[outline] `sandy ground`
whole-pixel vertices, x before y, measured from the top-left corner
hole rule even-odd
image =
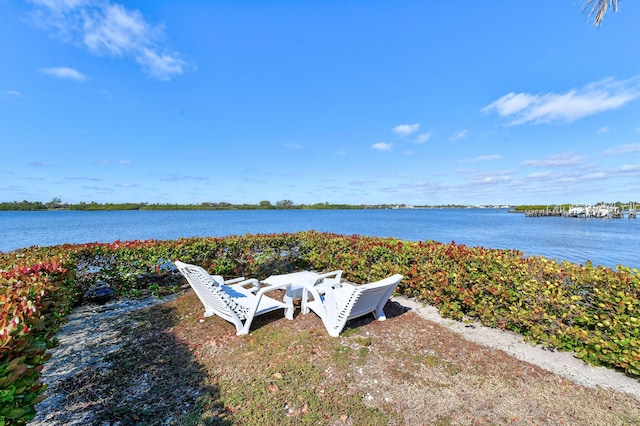
[[[600,386],[633,395],[640,400],[640,380],[629,377],[622,373],[602,367],[590,366],[569,352],[557,352],[546,350],[540,346],[534,346],[524,341],[522,337],[514,333],[497,329],[486,327],[478,323],[464,323],[449,319],[442,318],[435,307],[423,305],[411,299],[400,297],[394,297],[393,300],[415,312],[423,318],[441,325],[458,334],[466,340],[492,348],[502,350],[518,359],[535,365],[585,386],[592,387]]]
[[[121,347],[120,329],[124,324],[124,313],[168,302],[176,299],[179,295],[172,295],[161,298],[151,297],[140,300],[133,300],[127,299],[111,301],[103,305],[83,305],[76,309],[67,317],[67,321],[61,328],[56,335],[59,345],[51,351],[52,357],[45,365],[42,371],[41,379],[47,386],[45,393],[48,397],[36,406],[37,415],[28,425],[41,425],[64,424],[55,420],[63,406],[65,380],[75,376],[87,367],[96,368],[107,367],[104,358],[108,355],[114,353]],[[72,421],[64,422],[68,425],[82,425],[91,423],[90,417],[77,417]]]

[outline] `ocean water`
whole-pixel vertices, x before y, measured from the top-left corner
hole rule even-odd
[[[556,217],[529,218],[519,213],[512,213],[505,209],[406,209],[384,210],[296,210],[244,211],[102,211],[88,212],[76,211],[0,212],[0,252],[36,245],[54,245],[66,243],[111,242],[116,240],[157,239],[165,240],[197,236],[220,236],[265,233],[295,232],[305,230],[397,238],[409,241],[427,241],[454,242],[471,246],[518,249],[529,255],[537,255],[579,263],[589,260],[598,265],[614,267],[618,264],[640,268],[640,219],[587,219]]]

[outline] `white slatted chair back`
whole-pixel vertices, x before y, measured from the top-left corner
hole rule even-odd
[[[254,317],[278,309],[283,309],[291,314],[289,319],[293,319],[293,303],[285,302],[268,297],[265,293],[276,290],[286,290],[291,284],[274,285],[261,288],[258,281],[254,278],[242,281],[242,278],[231,280],[227,284],[238,283],[233,285],[226,285],[222,277],[209,275],[202,267],[178,261],[174,264],[185,277],[205,308],[205,317],[216,315],[234,324],[238,335],[247,335]],[[251,284],[251,289],[244,288]]]
[[[243,306],[238,303],[238,295],[229,294],[228,288],[223,287],[224,279],[219,276],[213,276],[207,273],[202,267],[177,261],[175,263],[178,269],[185,277],[205,308],[205,317],[216,314],[225,317],[236,317],[240,320],[245,320],[249,308]]]
[[[317,291],[311,288],[306,290],[312,293],[314,299],[311,303],[306,300],[307,295],[303,295],[303,313],[308,312],[308,308],[312,309],[322,320],[330,335],[336,337],[340,334],[348,320],[372,313],[375,319],[382,321],[386,319],[383,308],[402,279],[402,275],[396,274],[380,281],[358,286],[347,284],[335,289],[327,288],[324,297],[320,297]]]

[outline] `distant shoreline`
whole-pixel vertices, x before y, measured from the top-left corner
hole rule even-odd
[[[594,205],[584,204],[549,204],[545,205],[483,204],[412,205],[406,204],[334,204],[328,203],[296,204],[289,200],[278,201],[274,204],[268,201],[261,201],[257,204],[233,204],[225,202],[205,202],[197,204],[154,203],[111,203],[81,202],[76,204],[62,203],[59,198],[47,203],[26,201],[0,202],[0,211],[132,211],[139,210],[150,211],[154,210],[173,211],[185,210],[242,211],[265,210],[356,210],[379,209],[507,209],[512,213],[525,213],[529,211],[567,211],[574,207],[587,206],[591,207],[604,206],[615,207],[621,210],[636,209],[636,202],[624,203],[620,202],[606,203],[602,202]]]
[[[26,201],[20,202],[6,202],[0,203],[0,211],[65,211],[69,210],[84,211],[122,211],[145,210],[239,210],[353,210],[376,209],[446,209],[459,208],[463,209],[470,208],[509,208],[514,207],[509,205],[418,205],[396,204],[377,204],[373,205],[363,204],[358,205],[322,203],[310,204],[296,204],[287,200],[277,202],[275,205],[267,201],[263,201],[258,204],[203,203],[199,204],[160,204],[138,203],[87,203],[69,204],[58,202],[54,203],[30,202]]]

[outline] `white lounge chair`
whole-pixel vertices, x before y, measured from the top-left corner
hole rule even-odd
[[[195,292],[205,308],[205,317],[216,315],[234,324],[238,335],[247,335],[254,317],[278,309],[293,310],[292,302],[287,303],[268,297],[264,293],[278,289],[286,289],[290,284],[275,285],[261,288],[257,280],[239,278],[225,282],[222,277],[209,275],[202,267],[181,262],[175,261],[176,266],[186,279]],[[246,288],[249,284],[251,288]]]
[[[305,286],[303,292],[301,310],[303,314],[307,314],[311,308],[321,319],[330,336],[337,337],[345,326],[348,320],[372,313],[375,319],[382,321],[386,319],[383,308],[402,279],[402,275],[396,274],[382,280],[368,284],[356,286],[346,283],[342,284],[339,288],[324,287],[324,296],[320,295],[317,287],[311,286]],[[313,301],[308,300],[309,294],[313,297]]]

